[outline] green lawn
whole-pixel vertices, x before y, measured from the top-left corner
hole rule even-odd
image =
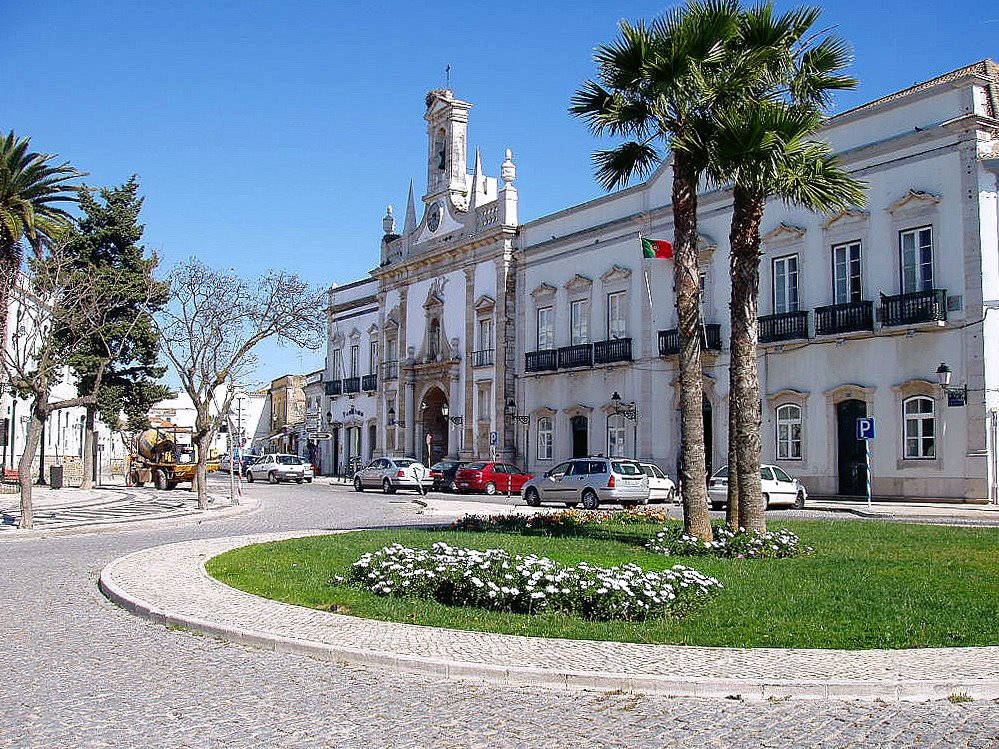
[[[647,553],[641,546],[660,526],[627,526],[615,530],[584,528],[585,535],[549,537],[534,533],[484,533],[413,529],[359,532],[257,545],[238,549],[208,561],[209,573],[230,585],[268,598],[363,617],[453,628],[561,638],[740,647],[889,648],[987,645],[999,644],[999,528],[960,528],[851,521],[801,521],[779,524],[798,533],[804,543],[817,549],[812,556],[787,560],[754,560],[664,557]],[[632,561],[647,569],[663,569],[680,562],[719,578],[726,587],[699,610],[680,621],[659,619],[642,622],[590,622],[559,615],[520,615],[444,606],[433,602],[383,597],[330,582],[333,574],[341,574],[361,555],[394,542],[424,548],[437,541],[479,549],[502,547],[514,553],[538,553],[569,564],[585,560],[605,567]]]

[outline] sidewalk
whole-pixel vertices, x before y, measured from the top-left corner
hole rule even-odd
[[[979,699],[999,698],[999,647],[845,651],[833,650],[716,648],[547,639],[444,629],[363,619],[305,608],[261,598],[229,587],[207,576],[204,560],[244,545],[324,533],[314,531],[189,541],[142,550],[111,562],[101,573],[100,589],[113,601],[135,613],[158,622],[185,627],[242,644],[308,656],[337,663],[348,662],[376,668],[423,672],[442,677],[567,689],[613,690],[674,696],[733,697],[750,700],[801,699],[928,700],[964,695]]]
[[[931,522],[935,521],[966,522],[978,524],[999,524],[999,505],[991,504],[965,504],[922,502],[872,502],[870,506],[865,502],[833,500],[824,500],[807,501],[806,508],[812,510],[846,513],[868,518],[880,518],[888,520]]]

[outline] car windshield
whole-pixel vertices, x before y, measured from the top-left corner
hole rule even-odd
[[[778,480],[786,482],[791,482],[793,479],[787,474],[783,470],[774,465],[773,470],[776,475]]]
[[[729,478],[729,470],[727,465],[721,468],[713,474],[713,478]]]
[[[643,474],[642,469],[637,464],[628,462],[619,462],[615,461],[611,463],[612,469],[615,473],[628,476],[638,476]]]
[[[431,470],[438,471],[446,471],[458,465],[456,462],[450,461],[442,461],[435,464],[431,467]]]
[[[301,465],[302,461],[300,457],[294,456],[286,455],[282,455],[277,458],[278,463],[285,465]]]
[[[464,465],[464,469],[471,470],[482,470],[486,467],[486,463],[478,462],[476,463],[470,463],[465,466]]]
[[[394,462],[396,466],[402,468],[406,468],[416,464],[416,460],[406,459],[395,459]]]

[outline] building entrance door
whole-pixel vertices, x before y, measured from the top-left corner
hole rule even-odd
[[[867,478],[865,448],[863,441],[857,439],[857,419],[867,415],[866,402],[854,399],[840,402],[836,405],[837,417],[838,493],[842,495],[855,496],[865,495]]]
[[[579,415],[571,418],[572,446],[572,458],[579,458],[586,457],[589,455],[588,440],[588,420],[586,416]]]
[[[705,395],[702,402],[703,429],[705,460],[706,476],[710,477],[713,473],[713,413],[711,403]]]
[[[434,387],[427,392],[420,406],[421,422],[423,434],[423,443],[417,446],[417,459],[422,462],[426,460],[429,467],[448,455],[448,420],[443,414],[442,406],[447,402],[444,393],[440,388]],[[427,434],[431,437],[429,452],[426,442]]]

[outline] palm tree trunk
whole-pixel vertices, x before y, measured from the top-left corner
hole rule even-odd
[[[697,251],[697,180],[686,165],[681,154],[674,155],[672,196],[675,248],[674,266],[680,347],[679,366],[681,424],[681,465],[683,492],[684,526],[687,533],[705,541],[711,541],[713,536],[709,513],[705,473],[701,347],[702,330],[699,299],[700,291]]]
[[[729,395],[728,444],[728,471],[726,517],[726,524],[732,531],[738,531],[740,518],[740,506],[737,476],[738,472],[738,441],[736,437],[737,429],[737,410],[733,407],[735,388],[735,370],[731,365],[729,369],[730,379]],[[730,351],[735,350],[735,343],[730,341]]]
[[[18,466],[20,489],[20,502],[21,516],[19,525],[21,529],[33,529],[33,503],[32,492],[35,473],[32,469],[34,458],[38,448],[47,414],[48,399],[47,395],[36,397],[32,404],[28,427],[23,450]]]
[[[82,459],[83,477],[80,489],[89,489],[93,488],[93,479],[95,452],[95,417],[96,407],[87,405],[86,410],[86,415],[83,432],[82,443]]]
[[[0,239],[0,345],[6,345],[7,325],[10,312],[10,303],[13,286],[16,281],[21,260],[19,245],[15,243],[11,244]]]
[[[761,406],[757,358],[760,243],[760,226],[765,205],[765,200],[736,185],[730,235],[732,266],[730,380],[733,387],[729,402],[730,408],[735,410],[735,451],[737,455],[737,473],[730,472],[729,483],[737,480],[739,500],[739,526],[748,531],[766,532],[766,523],[761,486],[760,462],[761,444]]]

